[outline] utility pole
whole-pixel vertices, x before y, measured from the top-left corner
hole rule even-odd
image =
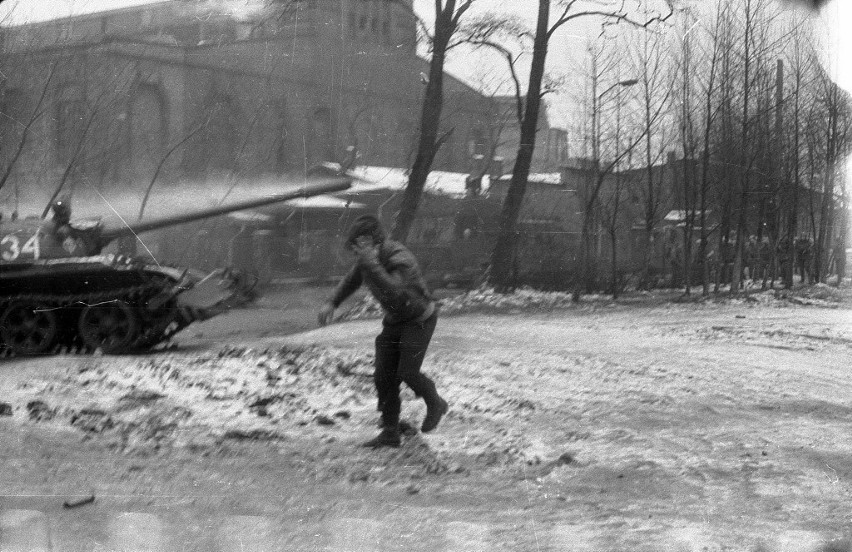
[[[786,263],[780,267],[783,272],[782,277],[786,288],[792,287],[794,268],[795,237],[796,233],[798,210],[798,178],[790,178],[786,185],[783,181],[784,175],[781,165],[784,154],[783,123],[783,95],[784,65],[782,59],[778,59],[776,69],[776,102],[775,125],[776,159],[776,174],[779,189],[785,190],[785,196],[787,212],[786,217],[786,229],[779,228],[779,235],[784,235],[786,239],[785,249]],[[798,151],[794,151],[794,155],[798,156]]]

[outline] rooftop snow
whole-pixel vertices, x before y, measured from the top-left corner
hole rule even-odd
[[[404,190],[408,180],[408,169],[370,166],[360,166],[348,171],[355,176],[363,181],[355,181],[349,191],[354,192],[364,192],[379,189]],[[424,191],[453,196],[463,196],[466,192],[466,180],[469,174],[440,171],[431,171],[428,176]],[[486,175],[483,179],[483,188],[487,190],[488,178]]]
[[[556,185],[562,185],[562,177],[560,173],[556,172],[554,173],[529,173],[527,180],[528,183],[534,183]],[[498,180],[502,182],[509,182],[512,177],[511,173],[500,176]]]

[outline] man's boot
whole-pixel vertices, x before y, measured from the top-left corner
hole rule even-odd
[[[435,399],[427,402],[427,413],[421,427],[421,431],[424,433],[430,432],[436,428],[444,414],[448,411],[448,403],[436,394]]]
[[[370,448],[390,447],[397,448],[401,445],[401,440],[400,431],[398,425],[395,425],[390,427],[386,426],[381,431],[378,436],[362,444],[362,446]]]
[[[398,427],[400,434],[404,436],[408,435],[409,436],[417,434],[417,429],[409,422],[405,420],[399,420]],[[380,417],[377,423],[377,427],[380,429],[385,429],[385,423],[384,419]]]

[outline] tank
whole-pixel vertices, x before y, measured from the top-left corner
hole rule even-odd
[[[0,350],[6,355],[36,355],[65,350],[118,354],[145,351],[167,340],[193,322],[207,319],[251,299],[254,280],[247,275],[223,267],[207,274],[194,269],[161,265],[148,259],[101,253],[113,241],[166,227],[293,199],[343,191],[350,187],[352,181],[344,176],[309,180],[302,186],[282,194],[113,227],[96,220],[72,221],[67,206],[55,205],[53,219],[37,218],[0,222]]]

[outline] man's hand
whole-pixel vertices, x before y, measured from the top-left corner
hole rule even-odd
[[[379,246],[373,243],[372,239],[367,236],[359,236],[351,246],[351,250],[355,255],[359,263],[369,263],[377,261]]]
[[[324,326],[329,324],[333,321],[333,317],[335,309],[334,305],[330,302],[325,302],[321,308],[318,315],[318,321],[320,326]]]

